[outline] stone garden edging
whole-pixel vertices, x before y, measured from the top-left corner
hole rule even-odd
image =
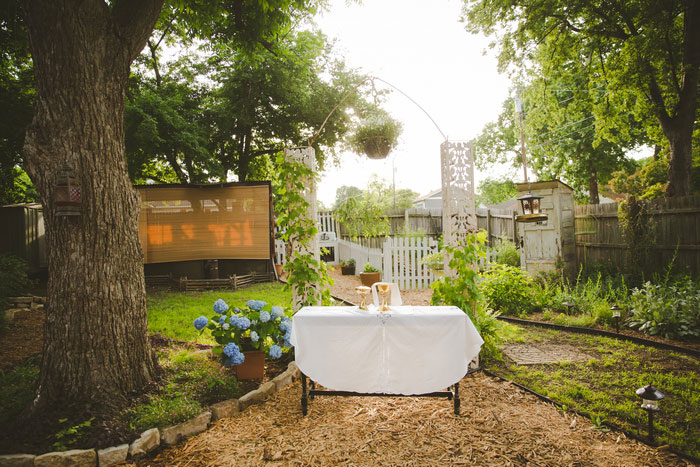
[[[16,313],[20,311],[32,310],[31,311],[43,310],[46,302],[46,297],[36,296],[27,296],[25,297],[8,297],[7,300],[8,304],[3,312],[6,320],[9,321],[13,320]]]
[[[128,458],[135,459],[145,456],[161,446],[171,446],[188,437],[205,431],[211,422],[223,418],[233,417],[253,405],[261,403],[278,391],[300,378],[300,371],[293,361],[285,371],[273,379],[262,384],[258,388],[237,399],[231,399],[213,404],[208,411],[177,425],[162,429],[154,428],[144,431],[138,439],[129,444],[124,444],[103,449],[73,450],[61,452],[52,452],[40,455],[22,454],[0,455],[0,467],[44,467],[60,465],[83,467],[107,467],[124,461]]]

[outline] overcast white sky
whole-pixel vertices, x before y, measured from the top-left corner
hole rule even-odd
[[[457,0],[366,0],[362,5],[346,4],[344,0],[332,0],[330,11],[317,19],[317,24],[326,35],[337,40],[337,51],[346,58],[348,65],[389,82],[418,102],[432,117],[449,140],[469,140],[476,137],[486,123],[497,118],[502,104],[508,93],[509,82],[506,76],[497,73],[494,53],[481,54],[489,42],[487,38],[470,34],[459,21],[462,2]],[[383,161],[372,160],[349,153],[342,153],[340,167],[330,169],[323,174],[317,197],[329,207],[335,199],[336,189],[342,185],[353,185],[364,189],[371,174],[377,174],[392,183],[392,158],[396,167],[396,188],[408,188],[422,194],[441,187],[439,148],[443,138],[428,117],[404,96],[394,90],[383,107],[405,125],[399,146]],[[477,173],[477,183],[488,174]],[[376,87],[384,86],[380,81]]]

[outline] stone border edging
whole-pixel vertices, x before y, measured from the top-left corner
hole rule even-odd
[[[194,418],[176,425],[162,429],[154,428],[144,431],[139,438],[131,443],[102,449],[73,450],[61,452],[51,452],[40,455],[22,454],[0,455],[0,467],[49,467],[57,465],[96,466],[107,467],[124,461],[128,458],[137,459],[145,456],[161,446],[171,446],[188,437],[205,431],[211,422],[223,418],[233,417],[253,405],[262,403],[270,396],[299,379],[301,373],[295,362],[291,362],[285,371],[273,379],[262,384],[255,390],[249,392],[238,399],[231,399],[216,403],[209,407],[209,411],[200,414]]]
[[[3,309],[4,318],[8,321],[12,321],[14,318],[16,313],[20,311],[36,311],[44,309],[46,302],[46,297],[38,296],[25,296],[21,297],[7,297],[8,304],[4,311]]]
[[[670,350],[700,358],[700,351],[643,338],[594,328],[590,328],[575,326],[570,326],[544,322],[504,316],[498,316],[498,319],[516,324],[529,325],[551,329],[555,329],[569,332],[594,335],[625,340],[638,344],[654,347],[665,350]]]

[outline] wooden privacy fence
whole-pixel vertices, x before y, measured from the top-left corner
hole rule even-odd
[[[421,262],[425,256],[438,251],[438,242],[430,237],[410,237],[406,238],[400,237],[386,237],[383,246],[383,281],[397,283],[400,289],[418,289],[427,288],[435,279],[434,273]]]
[[[645,274],[663,271],[675,255],[675,266],[681,270],[686,269],[695,275],[700,275],[700,196],[693,196],[645,201],[648,215],[647,225],[652,229],[654,241],[651,246],[651,263],[652,271],[645,271]],[[575,207],[575,229],[577,256],[579,264],[605,263],[609,261],[624,270],[629,267],[630,260],[628,247],[623,237],[618,217],[619,202],[595,205],[583,205]]]

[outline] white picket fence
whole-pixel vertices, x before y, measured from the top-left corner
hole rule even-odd
[[[368,247],[347,240],[337,239],[336,257],[340,262],[355,258],[356,266],[356,275],[360,274],[367,263],[381,271],[383,281],[397,283],[400,289],[420,289],[429,287],[431,283],[437,279],[430,269],[421,264],[422,259],[427,255],[436,252],[438,247],[438,242],[430,237],[407,238],[401,237],[386,237],[381,249]],[[285,246],[281,240],[275,240],[275,259],[277,264],[285,264],[284,256]],[[493,259],[493,251],[489,248],[486,258],[481,258],[478,265],[482,267]]]
[[[438,242],[430,237],[387,237],[383,244],[383,281],[397,283],[400,289],[418,289],[427,288],[436,278],[429,268],[422,264],[422,260],[425,256],[438,251]]]
[[[367,263],[368,263],[381,272],[383,267],[382,256],[382,249],[371,248],[346,240],[338,239],[338,257],[340,261],[346,261],[350,259],[354,259],[356,263],[356,275],[360,274]]]
[[[337,233],[337,229],[336,222],[333,215],[333,211],[319,211],[317,217],[318,215],[318,228],[319,232],[333,232]]]

